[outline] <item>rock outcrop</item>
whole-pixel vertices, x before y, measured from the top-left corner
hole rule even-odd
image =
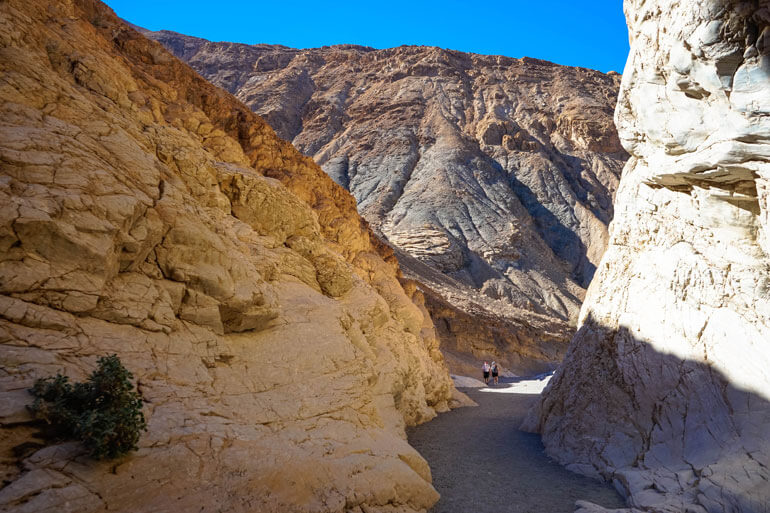
[[[406,280],[403,287],[392,251],[377,240],[356,212],[355,199],[236,99],[205,81],[161,46],[122,23],[106,6],[95,1],[10,0],[0,3],[0,466],[0,510],[17,512],[184,511],[408,512],[426,510],[437,498],[426,462],[407,444],[403,427],[430,419],[456,396],[421,294]],[[90,462],[77,443],[43,444],[25,406],[32,398],[27,391],[36,379],[62,371],[78,381],[93,370],[97,356],[115,353],[134,374],[144,400],[149,429],[135,454],[115,462]]]
[[[529,426],[540,430],[549,455],[575,470],[611,479],[627,496],[630,507],[657,512],[769,512],[770,508],[770,323],[768,219],[768,180],[770,176],[770,7],[763,1],[670,2],[659,0],[626,0],[625,7],[632,43],[615,117],[622,142],[631,155],[618,190],[609,246],[586,296],[578,332]]]
[[[438,294],[436,303],[447,303],[463,318],[481,311],[502,328],[487,352],[465,345],[464,353],[479,357],[511,354],[510,363],[530,362],[517,371],[561,359],[587,285],[607,243],[607,225],[612,217],[612,201],[626,153],[621,147],[612,120],[620,75],[560,66],[545,61],[478,55],[427,47],[403,47],[381,50],[347,45],[301,50],[278,46],[217,43],[165,31],[149,33],[202,74],[243,101],[355,196],[360,212],[388,243],[426,266],[409,266],[410,276],[422,283],[427,294]],[[549,317],[548,333],[565,333],[555,357],[543,358],[522,347],[551,343],[534,336],[542,322],[528,324],[530,313]],[[463,339],[483,341],[490,334],[443,313],[432,309]],[[455,343],[442,336],[442,349]]]

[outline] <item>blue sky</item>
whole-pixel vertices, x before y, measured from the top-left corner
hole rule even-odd
[[[384,48],[407,44],[436,46],[469,52],[517,57],[528,56],[552,61],[561,64],[622,72],[628,52],[627,31],[622,11],[622,0],[602,0],[574,1],[560,0],[456,1],[379,1],[329,2],[294,0],[289,2],[169,0],[106,0],[121,18],[151,30],[167,29],[216,41],[282,44],[296,49],[348,43]]]

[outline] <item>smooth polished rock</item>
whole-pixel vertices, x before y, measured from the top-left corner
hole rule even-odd
[[[548,454],[577,471],[610,479],[627,495],[629,506],[649,512],[769,512],[770,508],[770,320],[767,180],[770,173],[770,74],[766,65],[770,50],[766,43],[770,12],[764,1],[669,2],[653,0],[629,0],[624,2],[632,43],[615,114],[621,140],[631,154],[618,190],[609,244],[581,312],[581,324],[537,411],[533,411],[526,426],[541,431]]]

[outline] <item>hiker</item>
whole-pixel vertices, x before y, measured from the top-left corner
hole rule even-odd
[[[483,372],[484,384],[488,384],[489,380],[490,370],[490,366],[487,361],[484,361],[482,368]]]
[[[498,368],[496,361],[493,361],[491,365],[491,371],[493,379],[493,382],[496,386],[498,383],[498,377],[499,373]]]

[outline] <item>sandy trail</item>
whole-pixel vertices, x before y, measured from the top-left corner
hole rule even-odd
[[[518,428],[528,409],[538,396],[534,394],[484,392],[477,389],[462,388],[480,407],[461,408],[441,415],[432,421],[408,430],[409,441],[430,464],[434,485],[442,497],[430,513],[498,513],[505,512],[528,513],[573,513],[576,500],[587,500],[608,508],[624,507],[624,501],[610,485],[568,471],[545,456],[539,435],[522,432]],[[497,387],[504,388],[511,385],[502,383]]]

